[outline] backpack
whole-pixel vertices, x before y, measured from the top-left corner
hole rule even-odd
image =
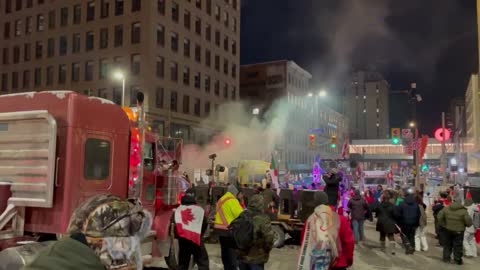
[[[479,210],[476,209],[473,214],[473,218],[472,219],[474,228],[478,229],[479,227],[480,229],[480,214]]]
[[[248,250],[251,246],[253,242],[254,238],[254,228],[253,217],[251,213],[247,210],[241,213],[237,218],[232,221],[228,228],[230,234],[239,250]]]

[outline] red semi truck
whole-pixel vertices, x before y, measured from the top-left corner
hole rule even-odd
[[[178,204],[178,199],[181,192],[178,178],[175,169],[165,169],[165,165],[177,159],[181,154],[181,140],[159,137],[149,131],[143,120],[142,100],[139,99],[137,108],[121,107],[108,100],[80,95],[72,91],[51,91],[47,92],[33,92],[0,96],[0,261],[0,265],[9,265],[13,270],[32,260],[36,253],[45,245],[41,240],[54,240],[66,233],[71,214],[83,201],[92,196],[107,193],[126,198],[134,197],[140,200],[144,208],[150,212],[154,218],[151,232],[142,245],[144,260],[148,263],[153,257],[168,256],[169,246],[169,221],[173,210]]]

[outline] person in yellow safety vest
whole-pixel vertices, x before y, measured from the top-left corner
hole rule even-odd
[[[233,238],[229,235],[228,230],[228,225],[241,214],[244,210],[236,197],[238,193],[238,189],[232,184],[228,186],[227,191],[219,200],[216,205],[216,212],[215,219],[214,228],[219,236],[219,240],[221,248],[221,252],[222,262],[224,266],[224,270],[236,270],[238,266],[235,250],[236,245]]]

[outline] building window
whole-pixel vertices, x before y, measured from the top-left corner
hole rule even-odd
[[[13,51],[13,63],[15,64],[19,63],[20,59],[20,47],[18,46],[14,46]]]
[[[235,10],[237,9],[237,0],[232,0],[232,5]]]
[[[27,8],[31,8],[33,4],[33,0],[27,0],[26,2],[26,6]]]
[[[141,0],[132,0],[132,12],[136,12],[141,10]]]
[[[26,43],[25,45],[24,43],[24,61],[30,61],[31,57],[31,45],[30,43]]]
[[[178,50],[178,34],[174,32],[171,32],[171,49],[175,52],[179,51]]]
[[[157,0],[157,10],[159,14],[164,15],[165,13],[165,0]]]
[[[156,31],[157,39],[157,45],[164,46],[165,42],[165,30],[163,26],[159,24],[157,26],[157,33]]]
[[[190,57],[190,40],[186,38],[184,40],[184,56],[186,57]]]
[[[39,31],[43,31],[45,28],[45,19],[43,14],[38,14],[37,17],[37,29],[38,33]]]
[[[68,9],[67,7],[63,7],[62,9],[61,7],[61,15],[60,22],[60,26],[67,26],[68,24]]]
[[[4,39],[9,39],[10,37],[10,22],[6,22],[5,24],[4,22]]]
[[[196,44],[195,47],[195,59],[197,62],[201,62],[201,46],[198,44]]]
[[[88,51],[93,50],[94,46],[94,33],[91,31],[90,31],[86,33],[86,46],[85,44],[86,51]]]
[[[132,106],[136,106],[137,102],[137,100],[136,98],[139,92],[140,92],[140,88],[137,86],[132,86],[130,92],[130,105]]]
[[[231,93],[231,99],[234,100],[236,99],[236,87],[234,86],[232,86]]]
[[[65,64],[61,64],[60,66],[59,64],[58,83],[61,84],[65,84],[66,80],[66,66]]]
[[[67,51],[67,37],[65,36],[60,36],[59,43],[59,55],[62,56],[66,55]]]
[[[171,62],[170,66],[170,70],[171,80],[176,82],[177,80],[178,82],[178,64],[175,62]]]
[[[206,0],[206,11],[208,15],[211,15],[212,13],[212,0]]]
[[[131,59],[131,71],[133,75],[138,75],[140,72],[140,54],[132,54]]]
[[[183,113],[185,114],[189,114],[190,99],[188,95],[184,95],[183,98]]]
[[[225,59],[224,60],[223,70],[225,75],[228,75],[229,69],[228,61],[229,60]]]
[[[136,44],[140,43],[140,22],[136,22],[132,24],[131,37],[131,42],[132,44]]]
[[[219,30],[216,30],[215,33],[215,43],[219,48],[220,44],[220,34]]]
[[[170,95],[170,110],[173,112],[177,112],[178,96],[177,92],[173,91],[172,91]]]
[[[38,59],[42,58],[43,44],[41,41],[37,41],[36,44],[35,51],[36,59]]]
[[[232,50],[232,54],[235,55],[236,55],[237,51],[237,48],[236,43],[237,42],[233,41],[231,43]]]
[[[79,33],[75,33],[74,35],[73,33],[72,44],[72,52],[74,53],[78,53],[80,50],[80,35]]]
[[[205,90],[206,93],[210,93],[211,85],[211,81],[210,76],[206,75],[205,76],[205,80],[204,84]]]
[[[115,26],[114,41],[114,45],[115,47],[119,47],[123,45],[123,25],[117,25]]]
[[[93,80],[93,71],[94,65],[93,61],[87,61],[85,64],[85,81],[89,81]]]
[[[90,1],[89,3],[88,1],[87,8],[87,18],[86,16],[87,22],[90,21],[94,20],[95,14],[95,1]]]
[[[198,17],[196,17],[195,22],[195,32],[199,35],[201,35],[201,30],[202,26],[201,23],[201,19]]]
[[[179,7],[177,3],[173,1],[172,4],[172,19],[173,21],[178,23],[179,19]]]
[[[205,114],[205,115],[209,115],[210,113],[210,106],[211,108],[210,103],[208,100],[205,104],[204,108]]]
[[[232,78],[236,78],[237,76],[237,68],[236,64],[232,64]]]
[[[73,24],[80,24],[81,22],[81,5],[76,5],[73,7],[74,11],[73,20]]]
[[[16,20],[15,23],[15,30],[14,34],[15,36],[19,36],[21,35],[22,21],[20,20]]]
[[[48,28],[50,29],[54,29],[55,27],[55,18],[56,16],[55,11],[50,11],[48,14]]]
[[[77,61],[77,63],[72,63],[72,73],[71,77],[72,82],[78,82],[80,77],[80,65]]]
[[[99,89],[98,90],[97,96],[101,98],[107,99],[108,97],[107,93],[107,89],[103,88]]]
[[[194,113],[196,116],[200,116],[200,100],[199,98],[195,98],[194,103]]]
[[[5,0],[5,12],[6,14],[11,13],[12,9],[12,0]]]
[[[2,78],[1,91],[6,92],[4,91],[8,91],[8,74],[6,73],[2,73],[1,80]]]
[[[19,76],[18,72],[13,72],[12,75],[12,89],[18,89],[18,80],[19,82],[18,78]]]
[[[108,64],[106,59],[100,59],[99,62],[99,79],[105,79],[107,77],[108,69]]]
[[[23,70],[23,88],[25,89],[30,87],[30,72],[29,70],[25,70],[24,72]]]
[[[201,9],[202,7],[202,0],[195,0],[195,4],[198,9]]]
[[[41,68],[35,68],[34,73],[34,86],[37,87],[41,86]]]
[[[205,63],[207,67],[210,67],[211,65],[211,51],[208,49],[206,49],[205,54]]]
[[[220,81],[218,80],[215,81],[214,90],[214,94],[217,96],[221,95],[220,94]]]
[[[206,24],[205,32],[205,36],[207,41],[211,41],[211,30],[212,32],[211,28],[212,29],[210,24]]]
[[[198,89],[202,88],[201,87],[201,76],[200,72],[196,72],[194,76],[194,87]]]
[[[51,86],[53,84],[53,80],[54,70],[53,66],[48,66],[46,69],[46,84],[47,86]]]
[[[223,14],[223,18],[225,27],[228,27],[229,25],[229,15],[227,11],[224,11]]]
[[[47,57],[53,57],[54,55],[55,45],[54,47],[55,43],[55,40],[53,38],[49,38],[47,41]]]
[[[237,19],[235,18],[233,18],[232,27],[233,32],[236,33],[237,31]]]
[[[185,10],[184,17],[184,25],[186,29],[190,29],[191,25],[191,21],[190,18],[191,16],[189,11],[187,10]]]
[[[27,16],[26,19],[26,28],[25,30],[26,34],[29,34],[33,32],[33,21],[31,16]]]
[[[160,87],[157,87],[156,89],[155,102],[156,108],[163,108],[164,100],[164,88]]]
[[[228,84],[226,83],[224,83],[223,90],[223,97],[226,99],[228,99]]]
[[[109,0],[101,0],[101,5],[100,3],[101,11],[100,16],[101,18],[105,18],[109,16]]]
[[[189,85],[190,74],[190,70],[189,67],[185,66],[184,65],[183,72],[183,82],[185,85]]]
[[[224,39],[224,50],[228,52],[229,48],[229,41],[228,36],[225,36]]]
[[[100,49],[104,49],[108,47],[108,28],[101,28],[100,31]]]
[[[115,0],[115,16],[120,16],[124,14],[124,0]]]
[[[218,21],[220,21],[221,17],[220,19],[220,12],[221,14],[220,9],[221,8],[217,5],[215,5],[215,11],[214,9],[215,19]]]
[[[220,57],[219,55],[215,55],[215,70],[220,71]]]
[[[164,78],[164,58],[160,56],[157,56],[156,63],[156,76],[159,78]]]
[[[116,104],[119,105],[121,105],[122,101],[122,89],[118,87],[115,87],[112,89],[113,95],[112,101]]]

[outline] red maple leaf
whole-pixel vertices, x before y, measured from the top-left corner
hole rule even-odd
[[[187,225],[192,221],[194,220],[194,215],[193,217],[192,210],[189,208],[187,208],[182,211],[181,212],[182,223]]]

